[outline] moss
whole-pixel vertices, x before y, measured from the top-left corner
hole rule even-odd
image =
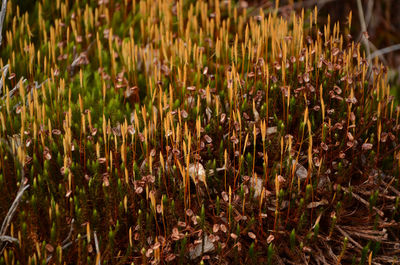
[[[151,1],[111,1],[104,4],[83,0],[75,3],[60,1],[60,5],[42,0],[28,3],[9,1],[8,10],[14,11],[20,3],[20,14],[7,12],[3,34],[2,67],[8,62],[10,69],[2,91],[13,89],[22,76],[28,80],[22,87],[0,101],[0,132],[14,154],[2,148],[0,154],[0,188],[2,205],[11,205],[24,172],[27,176],[28,189],[13,222],[12,237],[23,236],[19,246],[10,244],[0,258],[0,263],[13,264],[28,260],[43,263],[51,255],[51,262],[81,263],[94,262],[99,251],[102,263],[122,264],[169,260],[185,264],[189,262],[192,248],[207,236],[214,239],[215,251],[205,252],[213,262],[265,262],[271,264],[291,250],[291,262],[302,262],[302,251],[326,246],[322,241],[324,237],[344,241],[336,226],[344,227],[362,222],[378,229],[384,220],[399,220],[399,198],[386,184],[398,188],[398,182],[389,176],[398,176],[398,107],[388,100],[391,94],[386,77],[386,70],[378,64],[371,65],[373,75],[369,77],[362,48],[343,37],[349,29],[345,26],[316,24],[314,10],[284,18],[260,13],[260,17],[251,16],[251,7],[245,13],[240,3],[219,1],[187,1],[172,4],[163,0],[156,4]],[[353,256],[365,263],[370,247],[374,258],[385,252],[386,245],[355,238],[359,244],[367,247],[362,252],[332,247],[343,263],[350,262]],[[21,159],[25,156],[23,172],[6,156]],[[390,203],[374,190],[389,191]],[[205,171],[188,172],[199,162]],[[368,203],[356,206],[359,197]],[[97,236],[99,250],[95,247],[94,230]],[[43,87],[33,89],[34,80]],[[73,243],[61,251],[62,245]],[[5,216],[6,206],[0,211]]]

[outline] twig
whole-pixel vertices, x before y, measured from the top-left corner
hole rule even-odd
[[[9,91],[9,97],[12,98],[18,89],[19,89],[21,81],[23,83],[24,83],[28,80],[23,77],[22,76],[16,85],[13,89]],[[8,95],[3,95],[2,98],[3,101],[7,96]]]
[[[297,2],[295,3],[290,5],[282,6],[278,8],[278,12],[281,12],[289,8],[295,9],[313,7],[311,6],[317,5],[319,9],[323,7],[322,6],[330,2],[337,1],[335,0],[307,0],[309,1]],[[256,8],[249,14],[253,15],[256,14],[261,9],[265,8],[267,3],[269,3],[268,1],[265,3],[260,5]],[[273,10],[269,10],[271,11],[267,11],[267,13],[270,12],[275,11]]]
[[[385,262],[387,264],[398,264],[399,260],[399,258],[395,256],[391,257],[392,256],[379,256],[374,258],[376,259],[374,260],[377,260]]]
[[[314,247],[318,250],[319,256],[316,255],[316,259],[317,258],[325,265],[329,265],[329,262],[328,264],[323,253],[321,249],[317,246]]]
[[[353,236],[359,237],[365,239],[378,241],[382,243],[387,241],[388,237],[387,229],[383,228],[382,231],[369,229],[368,227],[362,226],[358,227],[352,226],[341,226],[341,228],[345,230]]]
[[[364,15],[363,7],[361,1],[362,0],[357,0],[357,5],[358,9],[359,17],[360,22],[362,31],[362,40],[364,43],[367,52],[368,58],[370,57],[370,48],[368,40],[365,36],[364,33],[367,33],[367,29],[365,20]],[[371,65],[371,60],[369,58],[369,64]]]
[[[372,54],[374,54],[377,50],[378,52],[378,49],[372,42],[368,40],[370,47],[373,52]],[[378,54],[375,56],[376,58],[376,56],[379,57],[380,60],[386,65],[388,64],[387,60],[385,58],[382,54]],[[373,56],[372,58],[371,56],[371,61],[374,58]]]
[[[317,5],[319,9],[320,8],[324,5],[330,2],[337,1],[335,0],[307,0],[309,1],[297,2],[292,5],[293,9],[306,8],[311,7],[315,5]],[[287,7],[287,6],[285,7],[280,7],[278,10],[280,11]]]
[[[374,4],[374,0],[369,0],[368,2],[366,15],[365,19],[366,25],[367,28],[369,24],[372,17],[372,12]]]
[[[5,236],[0,236],[0,241],[5,242],[15,243],[19,244],[19,240],[13,237],[4,235]]]
[[[96,255],[96,261],[98,258],[98,264],[95,265],[99,265],[101,264],[100,257],[100,252],[98,243],[97,234],[95,230],[94,232],[94,239],[95,243]]]
[[[390,53],[395,51],[400,50],[400,44],[396,44],[376,51],[369,55],[369,60],[371,60],[377,56],[381,56],[385,54]]]
[[[8,227],[21,199],[24,192],[29,186],[30,185],[25,185],[21,183],[21,185],[22,189],[19,190],[16,197],[13,202],[10,208],[8,213],[7,213],[6,217],[3,222],[1,228],[0,236],[6,235],[5,234],[5,233]]]
[[[2,31],[5,15],[6,14],[7,0],[2,0],[2,5],[0,13],[0,45],[1,47],[2,39]]]
[[[0,139],[0,143],[5,143],[7,148],[13,156],[15,165],[20,164],[21,176],[20,186],[15,199],[14,200],[4,220],[3,221],[0,231],[0,255],[1,255],[5,248],[5,244],[6,244],[11,241],[2,239],[10,239],[10,237],[4,237],[6,233],[12,219],[21,200],[24,193],[27,188],[29,188],[29,185],[26,185],[26,179],[24,173],[23,165],[18,161],[12,151],[7,141],[3,139]]]
[[[66,249],[67,248],[73,244],[75,242],[79,240],[79,238],[77,238],[73,241],[70,241],[64,245],[62,246],[62,250]],[[49,263],[53,256],[54,255],[51,255],[46,259],[46,263]],[[84,239],[87,238],[87,235],[85,235],[80,238],[80,239]]]
[[[321,243],[323,244],[329,255],[333,261],[333,263],[335,263],[336,264],[338,260],[337,256],[335,255],[331,248],[332,247],[328,245],[327,242],[328,241],[322,240]]]
[[[338,226],[336,226],[336,227],[341,234],[349,239],[349,241],[353,243],[354,245],[360,249],[364,249],[363,248],[360,244],[350,237],[351,236]]]
[[[74,230],[73,225],[75,221],[73,218],[71,221],[70,230],[66,238],[62,241],[62,245],[65,245],[69,240],[72,234],[73,230]]]
[[[62,249],[64,249],[68,247],[72,244],[72,241],[69,241],[70,238],[74,229],[73,226],[73,225],[75,221],[73,218],[71,221],[70,230],[67,236],[62,242]],[[47,263],[51,260],[52,256],[51,254],[46,260],[46,264]],[[77,240],[76,238],[75,242]]]
[[[370,205],[369,203],[360,196],[353,192],[352,193],[353,197],[355,198],[365,205],[369,207]],[[384,213],[380,210],[374,206],[371,208],[376,211],[381,217],[384,217]],[[349,192],[348,188],[342,187],[343,190],[347,192]]]
[[[21,79],[23,84],[24,83],[28,80],[23,77],[22,76],[20,80],[17,84],[10,92],[9,90],[9,97],[12,98],[15,94],[18,89],[19,89],[20,85],[20,83]],[[40,83],[39,85],[37,81],[34,81],[34,88],[37,89],[41,88],[47,81],[51,81],[51,78],[49,78]],[[19,105],[20,107],[21,102],[17,103],[13,106],[13,110],[15,110]],[[28,97],[29,94],[26,94],[26,105],[28,108],[29,104]],[[0,99],[4,100],[8,96],[6,95],[2,95],[4,96]],[[30,92],[33,99],[33,89],[30,90]],[[2,106],[0,106],[0,109],[2,109]]]

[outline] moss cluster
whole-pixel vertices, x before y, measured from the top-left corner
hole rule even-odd
[[[0,260],[0,264],[186,264],[190,262],[216,264],[275,264],[294,263],[365,264],[369,261],[396,262],[394,241],[400,231],[399,180],[399,109],[394,103],[387,80],[387,70],[378,61],[368,62],[362,48],[350,38],[351,14],[347,24],[331,23],[318,26],[316,9],[293,15],[284,20],[277,13],[251,12],[243,4],[232,1],[195,1],[147,0],[137,1],[37,0],[24,14],[13,0],[7,6],[0,63],[2,70],[0,112],[0,136],[3,140],[0,150],[0,213],[5,216],[21,184],[27,188],[6,234],[18,240],[5,244]]]

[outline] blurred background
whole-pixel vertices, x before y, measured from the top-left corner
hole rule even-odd
[[[303,8],[312,10],[316,4],[319,10],[319,17],[321,24],[325,23],[329,14],[332,22],[340,21],[342,25],[347,23],[348,14],[352,11],[352,30],[351,34],[354,40],[362,42],[365,49],[365,43],[367,40],[371,57],[378,57],[383,64],[389,67],[389,79],[393,93],[400,104],[400,0],[279,0],[249,0],[245,1],[241,0],[224,0],[227,1],[232,1],[242,6],[247,6],[254,14],[258,14],[259,8],[262,8],[265,12],[272,11],[277,4],[281,16],[288,16],[292,10],[300,12]],[[36,0],[9,0],[18,3],[22,12],[33,10]],[[365,38],[366,34],[361,34],[366,31],[370,39]],[[109,0],[109,3],[117,2],[120,0]],[[100,0],[92,0],[96,2]],[[212,2],[215,0],[208,0]]]
[[[250,0],[248,1],[239,1],[243,4],[251,8],[273,9],[277,4],[279,8],[280,15],[286,16],[292,11],[300,11],[303,9],[312,9],[316,4],[319,10],[319,18],[321,24],[325,23],[329,14],[332,22],[340,21],[342,25],[347,23],[349,13],[352,12],[352,23],[351,34],[354,40],[362,43],[365,49],[368,44],[371,57],[378,57],[383,64],[389,67],[388,75],[392,91],[399,103],[400,101],[400,0],[283,0],[279,1],[273,0],[267,0],[255,1]],[[369,34],[362,34],[366,32]]]

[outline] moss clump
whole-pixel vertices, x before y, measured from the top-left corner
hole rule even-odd
[[[42,264],[46,263],[67,264],[185,263],[192,262],[252,263],[319,262],[322,257],[329,263],[365,262],[367,258],[385,261],[399,228],[395,224],[399,219],[399,108],[394,104],[387,81],[387,70],[377,61],[368,63],[361,47],[348,38],[349,26],[316,24],[317,9],[282,19],[275,12],[250,16],[244,7],[231,1],[85,1],[53,1],[40,0],[24,14],[14,2],[8,2],[0,67],[8,67],[8,73],[3,80],[0,106],[1,136],[6,142],[0,147],[0,201],[2,217],[6,215],[19,186],[29,185],[6,234],[20,241],[8,244],[0,258],[0,264]]]

